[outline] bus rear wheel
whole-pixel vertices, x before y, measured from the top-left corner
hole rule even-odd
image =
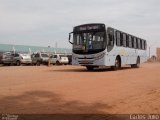
[[[113,66],[112,67],[113,70],[115,71],[121,68],[121,61],[119,57],[117,57],[115,61],[115,65]]]
[[[91,71],[95,69],[94,68],[93,66],[86,66],[87,70]]]
[[[138,56],[136,63],[136,64],[131,65],[131,68],[139,68],[140,66],[140,58]]]

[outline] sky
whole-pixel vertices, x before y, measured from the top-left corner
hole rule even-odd
[[[53,47],[57,46],[63,48],[72,48],[68,41],[68,34],[73,31],[73,27],[81,24],[90,23],[105,23],[106,25],[123,31],[147,40],[148,44],[151,49],[151,54],[155,54],[155,48],[160,46],[160,0],[0,0],[0,44],[10,44],[42,46],[49,46]]]

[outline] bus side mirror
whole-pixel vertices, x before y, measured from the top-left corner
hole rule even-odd
[[[74,43],[70,41],[71,37],[71,34],[74,32],[70,32],[72,33],[69,33],[69,41],[72,45]]]

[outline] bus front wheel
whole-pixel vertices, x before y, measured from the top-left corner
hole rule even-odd
[[[121,68],[121,61],[119,57],[117,57],[115,61],[115,65],[113,66],[112,67],[113,70],[117,70]]]
[[[91,71],[95,69],[94,68],[93,66],[86,66],[87,70]]]

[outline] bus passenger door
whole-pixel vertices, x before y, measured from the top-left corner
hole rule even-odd
[[[112,28],[108,28],[107,33],[107,52],[109,52],[113,49],[114,45],[114,30]]]

